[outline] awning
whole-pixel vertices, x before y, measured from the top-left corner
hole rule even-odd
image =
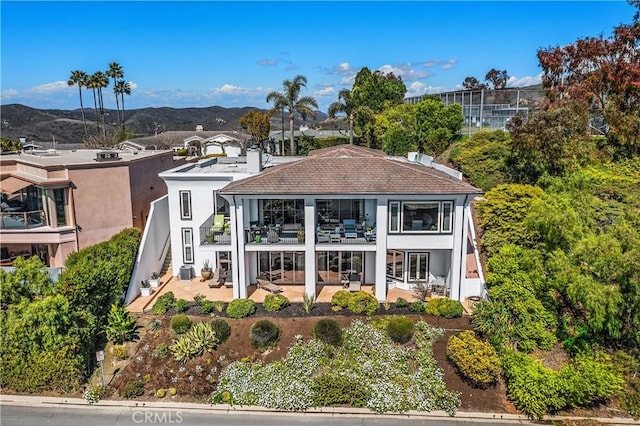
[[[16,193],[22,189],[27,187],[33,185],[32,183],[18,178],[12,177],[8,177],[1,180],[0,183],[0,192],[10,194]]]

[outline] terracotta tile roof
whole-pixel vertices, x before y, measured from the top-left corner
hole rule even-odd
[[[308,156],[294,162],[269,168],[257,175],[230,183],[220,192],[226,194],[243,194],[247,195],[270,194],[292,195],[297,194],[426,194],[478,194],[482,191],[467,183],[427,166],[388,156],[381,151],[350,145],[343,145],[310,152]]]

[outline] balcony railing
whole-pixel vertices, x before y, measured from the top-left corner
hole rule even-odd
[[[230,219],[225,217],[223,223],[214,225],[215,214],[212,214],[200,227],[200,245],[227,244],[231,244]]]
[[[304,227],[302,224],[291,224],[283,223],[282,225],[262,226],[258,225],[254,225],[249,228],[245,229],[247,244],[257,245],[255,244],[304,244],[305,240]]]
[[[41,227],[46,225],[44,213],[41,209],[36,211],[18,212],[4,212],[0,213],[1,222],[0,223],[0,229],[28,229]]]

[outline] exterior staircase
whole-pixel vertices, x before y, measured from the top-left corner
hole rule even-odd
[[[159,274],[160,276],[164,276],[170,269],[172,264],[172,256],[171,247],[169,246],[162,266]]]

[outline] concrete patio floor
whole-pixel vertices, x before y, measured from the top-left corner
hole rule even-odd
[[[152,295],[147,297],[139,296],[127,306],[128,312],[139,313],[149,312],[158,297],[170,291],[174,294],[175,298],[190,301],[198,294],[205,295],[207,300],[229,302],[233,299],[233,287],[210,288],[208,284],[214,280],[203,280],[199,277],[187,281],[183,281],[167,272],[160,280],[160,287],[153,289]],[[329,303],[335,293],[344,289],[339,283],[329,285],[316,285],[316,302],[323,303]],[[283,285],[276,282],[283,290],[282,294],[288,298],[291,303],[302,303],[304,298],[304,285]],[[394,303],[400,297],[411,303],[418,300],[415,296],[413,291],[394,288],[387,290],[387,302]],[[267,290],[258,289],[256,285],[250,285],[248,289],[248,297],[258,303],[262,303],[266,295],[270,294]],[[465,300],[462,304],[467,314],[471,313],[476,302]],[[374,294],[374,285],[362,285],[362,290]]]

